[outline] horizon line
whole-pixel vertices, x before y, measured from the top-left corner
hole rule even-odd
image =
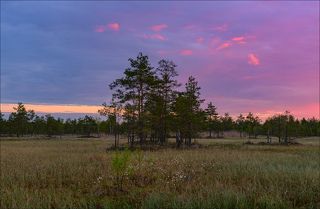
[[[34,110],[36,113],[45,114],[99,114],[98,110],[104,107],[101,105],[74,104],[61,104],[39,103],[21,103],[24,104],[27,110]],[[274,115],[283,114],[285,111],[269,110],[265,110],[263,111],[256,111],[258,112],[251,111],[254,115],[258,116],[261,120],[265,120],[270,117]],[[0,112],[8,114],[14,112],[13,107],[16,107],[18,103],[0,103]],[[304,116],[297,114],[292,114],[295,118],[300,119],[304,118],[309,119],[314,118],[319,119],[320,117],[318,114],[318,117],[314,115],[310,117],[311,116]],[[236,118],[241,113],[233,114],[229,112],[231,117]],[[246,116],[250,111],[248,112],[241,112],[242,116]],[[224,114],[219,114],[222,115]]]
[[[91,114],[95,113],[98,114],[98,110],[102,108],[102,105],[95,105],[75,104],[60,104],[40,103],[23,103],[28,111],[30,109],[33,110],[37,113],[61,113],[72,114],[76,113],[87,114],[85,113]],[[14,111],[13,107],[16,107],[18,103],[0,103],[0,109],[2,113],[10,113]]]

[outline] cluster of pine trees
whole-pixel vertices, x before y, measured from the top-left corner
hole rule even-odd
[[[300,122],[287,112],[281,115],[276,115],[270,118],[262,125],[260,118],[250,113],[245,117],[240,114],[235,122],[228,113],[221,116],[217,113],[216,108],[210,101],[207,108],[203,109],[202,104],[205,100],[200,98],[200,87],[194,77],[190,76],[182,91],[178,90],[181,85],[176,79],[178,75],[175,63],[168,60],[160,60],[156,68],[152,67],[147,56],[140,53],[136,59],[129,59],[130,65],[124,72],[123,76],[110,84],[110,89],[114,92],[113,95],[111,105],[104,104],[105,108],[100,111],[101,114],[113,119],[114,127],[122,126],[128,137],[128,142],[131,146],[136,142],[143,144],[149,142],[162,144],[166,143],[169,135],[175,134],[176,142],[178,147],[183,143],[190,146],[193,138],[198,137],[198,134],[205,131],[209,131],[209,137],[223,137],[223,132],[231,130],[239,130],[241,138],[245,134],[250,137],[257,137],[258,134],[266,134],[269,141],[270,136],[277,136],[280,141],[288,142],[291,137],[318,135],[320,130],[319,125],[319,121],[313,118],[308,120],[302,119]],[[118,127],[114,130],[120,130]]]
[[[119,135],[127,135],[129,145],[150,143],[163,144],[167,143],[169,137],[175,137],[178,148],[183,144],[190,146],[194,138],[199,137],[199,133],[206,133],[207,138],[222,138],[226,131],[237,130],[240,137],[255,138],[259,135],[266,135],[269,143],[272,136],[278,137],[279,142],[288,142],[292,137],[313,136],[319,136],[320,130],[320,121],[314,118],[298,120],[288,112],[270,117],[263,124],[258,116],[251,113],[245,116],[241,114],[234,120],[228,113],[222,115],[218,114],[217,109],[212,102],[208,102],[206,108],[202,108],[204,101],[200,96],[200,87],[194,77],[190,76],[184,87],[177,81],[178,73],[174,62],[166,60],[160,60],[156,68],[152,67],[147,56],[140,53],[136,59],[129,59],[130,65],[124,72],[123,76],[111,83],[109,87],[113,92],[111,104],[104,103],[99,113],[108,118],[104,121],[88,116],[82,118],[65,120],[48,115],[38,116],[31,110],[26,110],[23,104],[19,103],[14,112],[6,119],[0,113],[0,134],[21,136],[28,135],[45,135],[49,136],[66,134],[81,135],[88,137],[93,135],[98,136],[102,133],[115,135],[115,147],[119,142]]]

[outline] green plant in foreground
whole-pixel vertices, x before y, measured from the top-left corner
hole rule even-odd
[[[118,191],[121,191],[123,187],[123,182],[126,174],[130,173],[129,165],[130,163],[131,155],[131,151],[126,150],[124,151],[116,151],[113,156],[112,159],[112,171],[114,172],[115,178],[115,182]]]

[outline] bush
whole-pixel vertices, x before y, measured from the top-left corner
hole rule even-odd
[[[131,156],[131,152],[127,150],[123,151],[116,151],[112,158],[112,170],[114,174],[115,178],[115,183],[117,187],[118,191],[122,191],[123,187],[123,183],[125,176],[126,175],[130,173],[129,165]]]

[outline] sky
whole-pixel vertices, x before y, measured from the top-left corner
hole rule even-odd
[[[128,58],[134,58],[141,52],[149,56],[151,63],[155,68],[159,59],[169,59],[176,63],[180,81],[183,85],[191,74],[197,79],[201,88],[201,95],[207,102],[212,101],[217,107],[219,113],[229,112],[232,116],[251,111],[263,117],[288,110],[298,117],[319,117],[319,1],[284,1],[280,2],[266,1],[198,2],[200,1],[174,2],[163,1],[151,2],[143,1],[139,2],[75,1],[34,2],[30,1],[1,1],[1,112],[10,112],[12,105],[18,102],[26,103],[37,112],[92,113],[104,102],[109,102],[112,94],[107,85],[121,76],[125,68],[129,67]]]

